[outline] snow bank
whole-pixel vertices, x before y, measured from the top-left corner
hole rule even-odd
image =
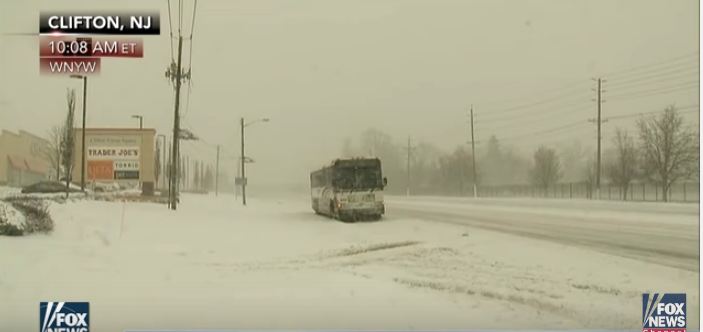
[[[6,223],[14,226],[20,229],[24,229],[25,219],[24,215],[10,204],[2,201],[0,201],[0,223]]]
[[[17,188],[5,186],[0,186],[0,199],[6,197],[15,195],[20,194],[21,190],[20,188]]]

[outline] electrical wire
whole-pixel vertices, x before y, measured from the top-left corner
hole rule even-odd
[[[659,110],[657,111],[642,112],[634,114],[628,114],[612,116],[607,117],[607,120],[617,120],[630,118],[661,113],[667,110]],[[680,107],[675,107],[676,113],[688,113],[699,112],[699,105],[691,105]]]
[[[642,70],[652,70],[652,67],[657,67],[663,65],[671,65],[680,61],[690,61],[694,60],[698,61],[699,52],[697,51],[695,52],[679,56],[666,60],[643,65],[631,67],[630,68],[603,74],[602,76],[611,77],[615,77],[631,75],[635,72]]]
[[[607,84],[606,88],[628,89],[634,87],[638,87],[645,86],[653,84],[666,84],[677,83],[676,80],[696,78],[699,76],[699,72],[697,71],[695,72],[686,72],[682,74],[678,74],[673,76],[661,77],[653,77],[649,79],[639,81],[627,82],[619,82],[611,84]],[[661,78],[657,79],[654,78]]]
[[[666,71],[668,72],[647,75],[633,78],[629,78],[624,80],[613,80],[613,82],[607,81],[608,86],[617,86],[633,84],[649,81],[653,79],[661,78],[665,78],[673,76],[682,75],[687,75],[685,74],[693,75],[698,73],[698,67],[688,67],[684,68],[680,68],[676,70]]]
[[[576,108],[580,109],[591,104],[591,100],[584,100],[582,101],[560,105],[556,105],[546,108],[535,108],[533,112],[527,112],[515,115],[508,114],[498,118],[492,118],[484,119],[479,112],[475,112],[476,116],[475,117],[476,123],[480,123],[482,125],[505,121],[512,122],[518,121],[525,118],[531,118],[558,113],[562,114],[566,111],[575,110],[574,106],[582,106]]]
[[[556,88],[538,91],[527,96],[516,97],[510,98],[496,99],[477,103],[474,105],[479,105],[482,107],[489,106],[493,104],[503,104],[512,102],[517,101],[534,100],[534,94],[546,94],[563,91],[569,90],[573,90],[578,87],[578,88],[582,88],[580,86],[590,82],[580,79]]]
[[[523,111],[534,107],[548,104],[560,101],[573,99],[575,95],[575,97],[580,98],[584,98],[583,91],[572,91],[574,92],[565,93],[557,95],[552,97],[539,100],[528,104],[524,104],[507,108],[496,110],[488,110],[490,114],[486,120],[490,120],[493,116],[498,115],[514,113],[518,111]]]
[[[697,88],[699,87],[699,81],[693,81],[691,82],[687,82],[680,85],[665,87],[661,88],[638,91],[628,92],[629,93],[616,94],[608,97],[608,100],[618,100],[631,99],[639,97],[646,97],[654,95],[664,94]]]
[[[172,22],[171,15],[171,9],[170,0],[167,0],[168,8],[168,12],[169,32],[170,47],[171,55],[171,61],[173,64],[174,60],[174,55],[173,36]]]

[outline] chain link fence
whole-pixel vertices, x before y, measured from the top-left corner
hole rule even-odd
[[[546,190],[533,185],[482,185],[478,187],[478,193],[480,197],[530,197],[572,199],[596,199],[597,195],[595,186],[582,182],[562,183],[551,186]],[[616,185],[606,183],[601,185],[600,192],[600,200],[653,201],[663,201],[662,189],[660,185],[649,183],[632,183],[626,190]],[[675,202],[699,202],[699,182],[682,182],[671,184],[668,201]]]

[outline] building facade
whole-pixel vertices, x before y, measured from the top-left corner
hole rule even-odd
[[[84,164],[86,187],[93,183],[116,183],[122,186],[139,186],[144,194],[153,194],[155,179],[155,129],[107,128],[86,128],[85,166]],[[72,182],[77,184],[81,183],[82,139],[82,129],[75,128],[74,165],[72,173]]]
[[[48,141],[40,137],[25,131],[20,130],[17,134],[3,129],[0,133],[0,185],[4,185],[16,187],[20,187],[35,183],[49,178],[52,173],[50,165],[47,156],[49,145]]]

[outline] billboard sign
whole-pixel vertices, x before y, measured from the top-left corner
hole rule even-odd
[[[98,135],[87,138],[86,155],[89,179],[101,181],[118,180],[139,180],[141,167],[140,163],[141,155],[140,146],[141,140],[138,136],[124,135]]]

